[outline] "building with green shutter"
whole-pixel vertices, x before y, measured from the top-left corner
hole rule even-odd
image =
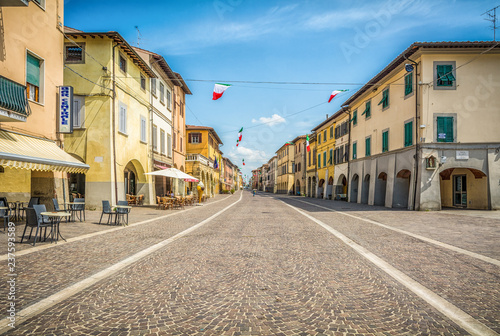
[[[500,131],[500,105],[498,97],[500,93],[500,45],[495,42],[421,42],[412,44],[343,104],[352,116],[351,125],[348,177],[348,200],[352,202],[420,210],[439,210],[446,207],[478,209],[500,209]]]

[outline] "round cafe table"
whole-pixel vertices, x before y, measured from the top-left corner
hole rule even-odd
[[[63,217],[70,217],[71,215],[70,213],[64,212],[42,212],[41,215],[49,217],[54,225],[55,225],[55,241],[57,242],[59,237],[60,237],[65,241],[67,240],[61,235],[60,230],[60,223]]]

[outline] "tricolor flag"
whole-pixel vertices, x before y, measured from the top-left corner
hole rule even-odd
[[[328,103],[330,103],[333,98],[337,95],[342,92],[349,91],[347,90],[334,90],[331,94],[330,99],[329,97]]]
[[[287,142],[286,141],[285,146],[291,145],[294,145],[294,143],[292,142]]]
[[[239,130],[238,137],[238,141],[241,141],[242,139],[242,135],[243,127]]]
[[[307,134],[306,139],[306,147],[308,153],[310,150],[309,137]]]
[[[245,164],[244,159],[242,159],[242,163],[244,167]],[[245,176],[246,176],[246,175],[245,174]]]
[[[214,87],[213,96],[213,100],[217,100],[217,99],[221,98],[225,90],[231,86],[228,84],[216,83]]]

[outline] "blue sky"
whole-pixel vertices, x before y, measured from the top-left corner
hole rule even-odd
[[[186,118],[188,124],[209,126],[214,128],[224,143],[221,150],[249,176],[251,170],[267,162],[284,143],[308,132],[323,120],[337,111],[345,100],[412,43],[418,41],[446,41],[493,40],[493,32],[481,13],[500,5],[500,1],[420,0],[356,1],[313,0],[214,0],[154,1],[144,2],[128,0],[65,0],[65,25],[86,31],[118,31],[130,44],[162,54],[173,70],[182,75],[193,93],[187,100]],[[233,84],[218,101],[211,101],[214,82]],[[283,85],[259,83],[244,83],[238,82],[282,82],[333,83],[326,85],[311,84],[297,85]],[[337,89],[350,89],[335,98],[330,104],[326,103],[331,92]],[[242,143],[236,148],[237,131],[244,126]],[[135,26],[139,26],[140,36],[139,40]],[[244,158],[246,166],[240,165]]]

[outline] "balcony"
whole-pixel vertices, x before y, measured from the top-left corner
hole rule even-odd
[[[200,164],[207,166],[211,168],[214,168],[214,161],[210,159],[209,159],[204,156],[200,154],[187,154],[186,157],[186,161],[195,161],[200,162]]]
[[[0,122],[25,122],[27,118],[31,113],[27,97],[26,87],[2,76],[0,76]]]

